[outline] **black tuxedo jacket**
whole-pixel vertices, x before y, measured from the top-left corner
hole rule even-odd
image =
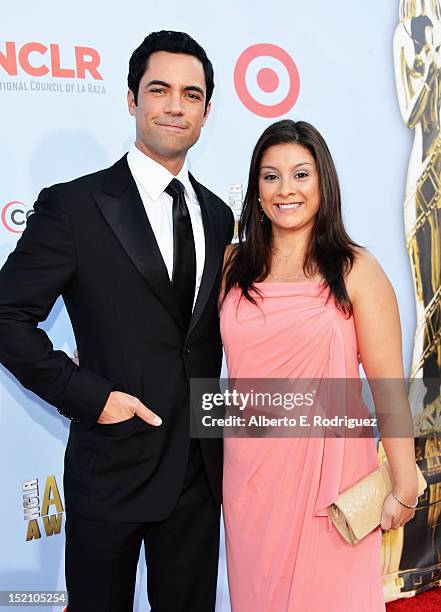
[[[64,487],[67,510],[91,519],[130,522],[163,520],[171,512],[179,496],[185,473],[189,446],[189,378],[219,377],[221,365],[221,346],[217,303],[224,249],[233,235],[233,216],[230,209],[216,196],[189,175],[201,207],[205,238],[205,264],[200,288],[188,330],[184,329],[167,271],[134,180],[124,157],[111,167],[68,183],[53,186],[41,192],[22,236],[0,272],[0,360],[23,385],[51,404],[72,421],[65,456]],[[96,422],[112,390],[124,391],[137,397],[164,420],[160,427],[150,426],[137,416],[117,424],[103,425]],[[44,331],[36,326],[46,318],[59,295],[63,297],[73,328],[80,358],[79,368],[63,351],[56,351]],[[201,440],[202,456],[214,498],[220,503],[222,472],[222,440]]]

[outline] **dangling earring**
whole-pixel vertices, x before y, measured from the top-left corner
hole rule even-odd
[[[259,219],[261,224],[263,224],[264,223],[265,215],[262,207],[260,205],[259,210]],[[261,199],[259,196],[258,199],[259,205],[261,201]]]

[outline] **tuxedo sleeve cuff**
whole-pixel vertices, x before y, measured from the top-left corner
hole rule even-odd
[[[110,394],[114,389],[114,383],[84,368],[77,367],[74,371],[67,385],[63,391],[56,399],[55,404],[61,414],[73,421],[80,424],[82,428],[89,429],[96,423],[105,405]]]

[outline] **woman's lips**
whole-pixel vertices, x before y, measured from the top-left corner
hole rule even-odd
[[[279,214],[292,214],[297,212],[301,207],[303,203],[301,202],[295,202],[291,203],[282,204],[284,203],[276,204],[274,204],[274,205],[276,209]]]

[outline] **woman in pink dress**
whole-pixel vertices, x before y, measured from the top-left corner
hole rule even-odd
[[[394,291],[375,258],[348,238],[342,223],[339,182],[326,142],[309,123],[284,120],[271,125],[260,137],[252,157],[248,186],[239,227],[239,242],[227,251],[221,307],[221,329],[230,379],[359,379],[359,357],[368,378],[403,379],[400,323]],[[340,493],[378,466],[374,437],[310,437],[225,438],[224,511],[229,588],[233,612],[378,612],[385,610],[381,577],[381,531],[378,527],[354,547],[344,541],[327,517],[327,508]],[[384,502],[381,525],[382,529],[399,528],[413,517],[417,490],[413,438],[383,438],[383,443],[392,472],[394,492]],[[407,403],[403,392],[400,401]]]

